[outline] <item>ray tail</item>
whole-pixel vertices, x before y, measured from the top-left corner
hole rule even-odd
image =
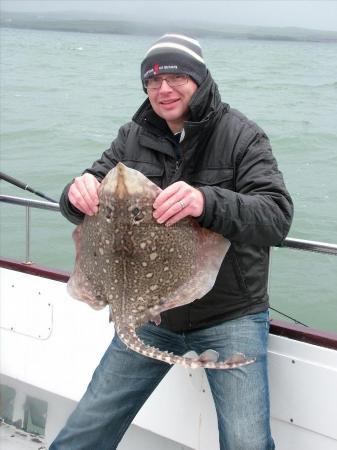
[[[154,347],[145,344],[138,336],[134,325],[132,324],[124,325],[126,324],[119,325],[115,324],[117,334],[121,340],[127,347],[144,356],[171,364],[178,364],[188,368],[196,369],[194,368],[223,369],[233,369],[250,364],[255,362],[255,359],[247,359],[243,354],[239,353],[235,354],[224,361],[217,362],[214,357],[210,357],[209,352],[207,355],[204,353],[198,357],[194,358],[179,356],[169,352],[160,350]]]

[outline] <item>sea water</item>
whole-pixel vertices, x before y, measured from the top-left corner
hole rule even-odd
[[[145,97],[140,81],[140,64],[146,50],[153,41],[153,37],[45,31],[1,29],[1,103],[0,107],[1,145],[1,170],[58,200],[64,185],[92,164],[110,144],[116,135],[120,126],[130,119]],[[219,87],[223,100],[258,123],[270,137],[273,150],[295,204],[295,216],[289,237],[337,243],[337,44],[322,43],[239,40],[224,40],[205,38],[201,40],[206,63]],[[313,327],[337,331],[337,257],[280,248],[273,250],[270,286],[271,306]],[[59,214],[47,211],[32,210],[32,261],[62,270],[72,270],[74,251],[71,234],[74,227]],[[1,204],[1,255],[23,260],[25,256],[25,211],[23,207]],[[1,180],[1,193],[5,194],[38,198]],[[271,310],[273,317],[281,317]]]

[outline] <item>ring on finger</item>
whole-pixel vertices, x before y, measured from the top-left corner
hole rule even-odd
[[[185,204],[184,204],[183,200],[181,200],[177,203],[179,203],[181,207],[181,211],[182,210],[185,208]]]

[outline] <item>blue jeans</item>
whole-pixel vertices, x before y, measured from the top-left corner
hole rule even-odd
[[[269,399],[267,371],[268,312],[263,312],[228,321],[208,328],[181,333],[172,332],[149,323],[136,331],[145,342],[158,348],[182,355],[192,349],[199,354],[210,348],[219,352],[221,361],[235,352],[242,352],[248,357],[256,357],[256,362],[247,366],[231,370],[205,369],[213,396],[217,413],[220,445],[220,450],[271,450],[275,448],[270,432],[269,413]],[[138,411],[171,367],[166,363],[145,357],[126,348],[116,334],[95,372],[86,392],[67,422],[51,446],[49,450],[110,450],[115,449]]]

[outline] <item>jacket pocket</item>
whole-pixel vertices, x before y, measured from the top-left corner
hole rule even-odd
[[[191,175],[190,178],[191,183],[195,186],[217,186],[225,188],[233,189],[234,185],[234,172],[233,168],[209,168],[203,169]]]

